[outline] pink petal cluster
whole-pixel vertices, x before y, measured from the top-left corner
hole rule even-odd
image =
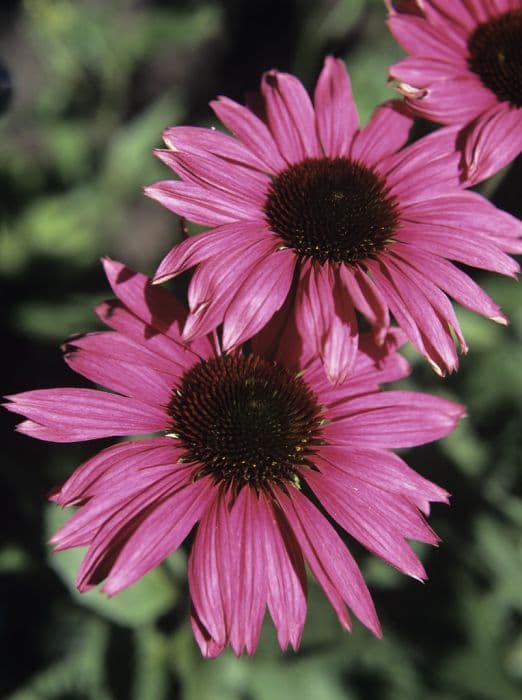
[[[394,36],[410,56],[390,67],[390,77],[398,81],[398,88],[415,114],[439,123],[464,126],[462,153],[466,177],[472,182],[478,182],[498,171],[522,152],[522,85],[520,76],[522,69],[522,0],[412,0],[405,2],[385,0],[390,12],[388,24]]]
[[[216,114],[234,136],[210,129],[191,127],[170,127],[164,135],[168,149],[155,152],[181,179],[161,181],[146,188],[146,193],[177,214],[212,228],[172,248],[157,270],[155,281],[159,283],[194,267],[188,297],[190,311],[182,334],[185,341],[203,336],[223,324],[223,349],[228,352],[259,332],[286,303],[302,338],[306,338],[321,359],[331,382],[340,383],[353,371],[359,336],[357,314],[364,316],[372,326],[377,343],[384,341],[390,325],[390,312],[411,341],[441,376],[458,368],[455,336],[463,353],[468,349],[449,298],[480,314],[501,323],[507,322],[499,308],[455,262],[515,277],[520,267],[506,253],[522,252],[521,223],[474,192],[464,190],[460,183],[457,127],[448,127],[406,146],[412,121],[400,103],[390,102],[378,108],[366,126],[360,128],[346,69],[341,61],[327,57],[316,87],[313,104],[302,84],[294,76],[273,70],[264,75],[261,86],[266,118],[223,96],[211,104]],[[377,215],[377,228],[363,241],[365,248],[357,255],[350,247],[350,224],[343,223],[347,239],[338,244],[329,228],[332,207],[341,203],[346,192],[319,180],[307,185],[306,177],[322,169],[345,171],[371,180],[378,192],[367,207],[388,208]],[[314,240],[305,251],[287,240],[301,235],[300,200],[309,200],[305,186],[317,189],[310,205],[313,222],[306,224]],[[273,202],[292,222],[292,231],[275,231],[269,210]],[[276,189],[288,181],[297,203],[279,202]],[[347,204],[360,217],[359,229],[365,221],[355,202]],[[379,216],[388,222],[389,234],[382,234]],[[410,15],[391,18],[395,22],[412,22]]]
[[[395,350],[402,342],[401,332],[387,331],[378,347],[369,336],[362,336],[352,363],[352,374],[341,387],[329,384],[311,345],[273,341],[273,327],[254,337],[248,351],[268,367],[280,367],[291,383],[298,380],[324,413],[319,436],[305,462],[296,461],[293,481],[266,483],[260,488],[223,481],[220,470],[201,472],[201,464],[188,457],[188,445],[172,432],[172,406],[191,371],[222,359],[220,345],[214,335],[201,335],[187,343],[181,337],[187,311],[166,290],[151,286],[150,280],[112,260],[105,260],[106,273],[117,299],[98,306],[98,315],[113,330],[93,333],[71,340],[65,347],[65,360],[75,371],[111,391],[71,388],[30,391],[9,397],[8,409],[25,417],[18,430],[39,439],[60,442],[154,433],[158,435],[118,443],[105,449],[79,467],[51,498],[62,506],[79,506],[72,518],[52,539],[57,550],[88,547],[76,579],[82,592],[104,580],[103,589],[112,596],[133,583],[182,544],[191,531],[195,531],[188,568],[194,634],[204,655],[216,656],[229,644],[237,654],[255,651],[266,607],[274,621],[281,647],[298,646],[306,616],[306,563],[323,589],[344,628],[351,629],[348,607],[376,636],[382,635],[373,602],[357,565],[326,515],[373,553],[406,574],[424,580],[426,571],[406,540],[412,539],[436,545],[437,537],[424,521],[430,502],[447,502],[447,492],[412,471],[391,449],[422,444],[442,437],[453,429],[464,408],[450,401],[414,392],[380,390],[378,385],[406,376],[410,367]],[[229,358],[245,358],[246,349],[238,346]]]

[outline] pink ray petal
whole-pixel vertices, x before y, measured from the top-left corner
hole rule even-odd
[[[383,104],[376,109],[366,126],[356,135],[352,144],[351,155],[352,159],[360,161],[367,165],[373,165],[379,163],[381,159],[397,151],[406,143],[414,119],[407,114],[401,102],[396,99]]]
[[[5,397],[10,401],[5,407],[28,418],[42,426],[38,438],[61,442],[70,442],[114,436],[154,432],[167,429],[169,425],[169,418],[164,411],[138,400],[89,389],[69,388],[28,391],[20,394]]]
[[[345,156],[349,153],[351,144],[359,125],[359,120],[352,94],[350,80],[345,65],[341,60],[328,56],[325,60],[324,65],[318,80],[314,95],[315,111],[318,134],[325,154],[331,157]]]
[[[318,157],[322,154],[315,128],[315,117],[313,107],[307,92],[299,80],[290,74],[271,71],[263,75],[262,88],[270,129],[280,152],[289,163],[295,163],[307,157]]]
[[[464,407],[451,401],[435,396],[407,391],[388,391],[356,398],[346,404],[346,411],[343,417],[338,418],[325,428],[325,432],[332,435],[336,442],[349,445],[362,445],[375,448],[389,448],[410,447],[441,439],[454,429],[459,418],[466,414]]]
[[[281,491],[277,492],[276,496],[302,550],[309,567],[326,594],[342,625],[347,629],[351,629],[351,624],[344,604],[349,606],[362,623],[378,637],[383,636],[371,597],[358,567],[348,550],[332,527],[310,501],[297,490],[293,489],[290,497]]]
[[[174,151],[203,155],[212,154],[224,160],[263,170],[264,162],[258,158],[245,146],[237,139],[218,130],[199,127],[179,126],[166,129],[163,133],[163,138],[168,148]]]
[[[273,137],[268,128],[254,113],[247,108],[225,97],[220,96],[216,101],[210,102],[213,110],[226,127],[235,134],[238,138],[265,166],[267,173],[274,174],[285,168],[286,164]]]

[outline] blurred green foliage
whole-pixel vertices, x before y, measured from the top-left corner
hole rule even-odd
[[[380,642],[356,624],[352,636],[342,632],[322,593],[311,585],[308,617],[300,653],[280,653],[271,623],[267,621],[256,657],[236,659],[229,651],[213,662],[201,660],[188,624],[185,553],[179,552],[125,593],[110,600],[96,590],[80,596],[73,586],[81,551],[52,555],[44,541],[69,514],[44,503],[47,490],[97,449],[98,445],[47,445],[13,434],[11,419],[3,443],[0,631],[4,645],[0,695],[15,700],[165,700],[178,697],[190,700],[341,700],[519,700],[522,691],[522,500],[520,471],[522,396],[522,303],[516,283],[484,274],[478,279],[510,316],[512,325],[505,329],[461,309],[459,315],[471,348],[458,374],[441,382],[414,353],[409,353],[416,370],[404,385],[457,399],[467,405],[469,416],[448,440],[408,453],[411,465],[452,492],[452,508],[435,507],[431,523],[444,540],[439,550],[421,549],[431,579],[423,586],[406,578],[351,544],[374,594],[385,635]],[[238,98],[256,88],[261,71],[273,67],[294,71],[311,87],[326,52],[346,58],[363,122],[378,103],[395,95],[386,80],[386,67],[402,55],[384,25],[385,13],[381,0],[266,0],[257,4],[239,0],[115,0],[29,0],[4,4],[0,12],[0,55],[11,74],[15,97],[0,124],[0,176],[3,214],[0,229],[0,269],[3,305],[5,392],[79,382],[62,364],[57,347],[69,334],[97,328],[90,309],[108,293],[97,259],[108,254],[149,273],[180,234],[176,218],[142,196],[142,185],[169,175],[151,154],[166,126],[181,123],[212,124],[206,103],[218,93]],[[520,162],[483,187],[498,205],[520,215]]]

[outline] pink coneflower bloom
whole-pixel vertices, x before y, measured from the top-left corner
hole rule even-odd
[[[357,354],[358,311],[371,323],[378,343],[387,335],[390,310],[410,340],[440,374],[456,369],[458,362],[452,331],[465,352],[466,345],[448,296],[486,317],[506,323],[499,307],[451,260],[515,277],[519,266],[504,253],[520,250],[521,223],[474,192],[463,191],[459,184],[456,130],[447,127],[404,148],[412,121],[395,101],[379,107],[367,125],[360,130],[347,72],[342,61],[327,57],[315,91],[314,106],[301,83],[294,76],[272,70],[262,78],[266,123],[245,107],[222,97],[212,104],[217,115],[237,138],[210,129],[185,127],[170,128],[163,134],[170,150],[159,150],[156,154],[182,178],[149,185],[145,193],[182,216],[213,228],[180,243],[163,259],[154,281],[160,282],[196,266],[189,288],[189,316],[183,333],[186,340],[203,335],[223,323],[223,349],[233,349],[260,330],[289,298],[300,334],[309,338],[332,383],[345,379]]]
[[[226,356],[213,335],[183,345],[180,327],[187,313],[167,291],[150,285],[149,279],[107,259],[105,269],[118,300],[101,304],[97,313],[113,330],[72,339],[65,347],[65,360],[76,371],[115,393],[77,387],[30,391],[9,397],[8,409],[26,417],[18,431],[43,440],[65,442],[150,433],[159,435],[115,444],[80,466],[51,496],[61,506],[79,505],[77,512],[51,540],[58,550],[88,546],[76,580],[82,592],[104,580],[103,590],[112,595],[131,585],[175,550],[195,530],[188,566],[193,632],[204,655],[217,656],[229,643],[237,654],[255,651],[266,606],[273,618],[282,649],[299,644],[306,612],[306,563],[324,591],[344,628],[351,629],[347,607],[378,637],[381,633],[377,615],[360,570],[326,514],[376,555],[408,575],[424,580],[426,572],[405,538],[435,544],[438,539],[423,519],[432,501],[447,502],[447,492],[415,473],[389,449],[434,441],[452,431],[463,407],[444,399],[413,392],[379,390],[379,384],[405,376],[410,368],[396,350],[401,341],[397,331],[390,331],[381,347],[363,335],[350,380],[335,388],[326,379],[321,364],[304,345],[298,353],[291,342],[273,345],[268,330]]]
[[[385,1],[391,13],[387,23],[398,42],[411,55],[390,68],[390,77],[399,81],[398,88],[417,115],[444,124],[465,125],[472,122],[466,130],[464,145],[464,162],[468,179],[472,182],[477,182],[491,175],[518,156],[522,150],[522,0],[412,0],[405,2]]]

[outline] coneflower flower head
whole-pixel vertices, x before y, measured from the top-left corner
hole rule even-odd
[[[261,330],[286,302],[299,332],[322,360],[331,383],[341,383],[353,368],[358,346],[358,313],[369,321],[378,344],[387,336],[391,312],[404,332],[440,375],[458,366],[454,336],[464,352],[468,349],[449,297],[494,321],[507,322],[498,306],[454,262],[515,276],[520,268],[505,252],[521,252],[521,223],[474,192],[463,190],[456,144],[458,129],[450,126],[405,147],[412,122],[401,102],[390,102],[378,108],[366,126],[360,129],[347,72],[341,60],[327,58],[315,90],[314,105],[300,82],[292,75],[270,70],[262,79],[265,120],[226,97],[211,104],[217,115],[236,137],[205,128],[174,127],[163,135],[169,148],[156,153],[182,179],[159,182],[146,188],[147,194],[178,214],[212,229],[183,241],[169,252],[156,272],[156,283],[195,267],[188,294],[190,312],[182,334],[186,340],[201,336],[223,323],[223,348],[230,351]]]
[[[291,323],[280,336],[274,324],[225,355],[215,334],[184,342],[180,334],[187,315],[182,305],[165,290],[151,286],[149,279],[107,259],[104,266],[117,299],[98,306],[98,314],[112,330],[73,338],[64,346],[66,362],[76,371],[109,390],[66,388],[30,391],[8,397],[7,409],[26,417],[17,429],[41,440],[68,442],[114,436],[155,435],[113,444],[80,466],[51,496],[57,504],[79,508],[52,540],[57,550],[88,547],[76,579],[82,592],[104,581],[103,588],[110,596],[129,586],[173,552],[195,531],[188,566],[193,631],[204,656],[216,656],[229,644],[237,654],[255,651],[266,607],[271,613],[281,647],[298,647],[306,615],[306,563],[324,591],[344,628],[351,629],[348,607],[375,635],[382,635],[374,606],[357,564],[329,519],[395,568],[420,580],[427,574],[406,538],[436,545],[437,537],[424,521],[432,501],[447,502],[447,493],[409,468],[403,460],[388,449],[422,444],[442,437],[453,429],[464,408],[450,401],[414,392],[380,390],[380,385],[407,375],[408,364],[396,351],[403,341],[401,331],[388,331],[378,347],[370,335],[362,335],[350,377],[342,386],[331,386],[313,349],[306,343],[293,343]]]
[[[522,0],[412,0],[408,2],[386,1],[390,13],[388,24],[395,38],[410,55],[390,68],[390,77],[398,81],[398,88],[415,114],[439,123],[467,127],[462,135],[463,161],[466,179],[471,182],[478,182],[495,173],[519,155],[522,150]]]

